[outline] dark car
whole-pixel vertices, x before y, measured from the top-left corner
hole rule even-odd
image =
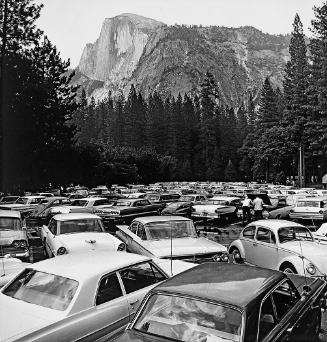
[[[167,207],[162,210],[161,214],[164,215],[176,215],[180,216],[191,217],[192,209],[192,202],[181,202],[177,201],[179,202],[174,202],[167,205]]]
[[[15,203],[20,196],[3,196],[5,197],[1,197],[0,200],[0,204],[10,204]]]
[[[163,208],[169,204],[173,202],[174,202],[178,201],[181,196],[179,194],[175,193],[150,193],[152,194],[147,194],[147,198],[151,203],[156,204],[161,204]]]
[[[116,342],[167,341],[199,341],[203,342],[220,341],[261,342],[276,341],[316,341],[318,336],[321,324],[321,306],[325,307],[326,284],[321,280],[307,279],[303,277],[246,265],[205,263],[182,273],[162,283],[151,290],[144,300],[131,324],[127,328],[124,334]]]

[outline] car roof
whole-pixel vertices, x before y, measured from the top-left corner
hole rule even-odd
[[[0,217],[4,217],[19,218],[20,220],[21,216],[21,215],[19,211],[9,210],[0,210]]]
[[[75,200],[84,200],[88,201],[103,200],[107,200],[107,198],[105,197],[83,197],[85,198],[80,198]]]
[[[54,274],[76,280],[81,281],[87,280],[87,279],[117,270],[133,264],[150,260],[151,258],[144,256],[125,252],[111,251],[88,251],[90,252],[77,253],[73,253],[59,256],[32,264],[27,268],[32,268],[39,271]]]
[[[229,264],[211,262],[202,264],[177,275],[167,280],[161,284],[155,287],[154,291],[160,291],[180,294],[212,301],[215,301],[235,306],[240,308],[244,308],[248,305],[260,295],[266,293],[278,282],[286,277],[283,273],[278,271],[245,265]]]
[[[46,197],[45,196],[37,195],[31,195],[27,196],[22,196],[19,198],[25,198],[29,199],[42,198],[42,199]]]
[[[327,200],[327,196],[317,196],[313,197],[306,197],[300,200],[303,201],[325,201]]]
[[[68,213],[64,214],[58,214],[52,217],[56,220],[59,221],[77,220],[79,219],[100,219],[100,217],[94,214],[86,213]]]
[[[278,230],[279,228],[288,227],[304,227],[304,226],[298,223],[292,221],[277,219],[272,219],[266,220],[265,219],[261,220],[255,221],[249,224],[249,225],[253,225],[254,224],[260,226],[269,228],[272,230]]]
[[[208,200],[220,200],[229,201],[236,200],[240,200],[240,197],[234,196],[236,197],[222,196],[216,195],[218,196],[214,196]]]
[[[148,216],[144,217],[139,217],[133,220],[134,221],[138,221],[144,224],[155,222],[170,221],[191,221],[190,219],[180,216],[172,216],[174,217],[166,216]]]

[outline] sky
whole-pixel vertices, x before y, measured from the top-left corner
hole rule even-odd
[[[231,27],[236,27],[248,25],[253,26],[264,32],[274,34],[284,34],[292,32],[292,25],[295,14],[298,13],[302,21],[306,35],[310,35],[309,29],[311,21],[314,17],[313,7],[322,5],[325,0],[34,0],[35,3],[43,3],[44,7],[41,12],[41,16],[38,20],[37,24],[45,33],[53,44],[57,46],[62,58],[66,60],[70,57],[71,67],[77,67],[85,44],[95,42],[99,35],[102,23],[106,19],[124,13],[133,13],[161,21],[169,25],[180,24],[193,25],[213,25]]]

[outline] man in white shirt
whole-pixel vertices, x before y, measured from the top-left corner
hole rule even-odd
[[[242,223],[244,226],[245,220],[246,220],[248,224],[251,220],[251,208],[253,205],[252,200],[246,195],[245,194],[245,198],[242,205]]]
[[[263,200],[257,195],[253,202],[254,208],[254,212],[255,220],[259,220],[263,218],[262,214],[263,210]]]

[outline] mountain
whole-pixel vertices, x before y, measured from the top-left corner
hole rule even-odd
[[[255,92],[260,88],[265,77],[270,76],[272,83],[276,86],[281,87],[285,64],[289,57],[288,50],[290,36],[266,34],[252,27],[229,28],[216,26],[205,27],[199,26],[169,26],[157,21],[133,14],[124,14],[111,18],[105,19],[99,37],[95,43],[86,45],[83,52],[74,81],[84,87],[87,91],[88,96],[94,96],[97,101],[107,96],[109,90],[115,93],[121,90],[127,95],[131,84],[135,85],[136,89],[147,97],[154,89],[165,95],[171,94],[175,96],[196,90],[200,85],[204,75],[207,70],[214,74],[220,90],[221,96],[227,104],[237,106],[250,90]]]

